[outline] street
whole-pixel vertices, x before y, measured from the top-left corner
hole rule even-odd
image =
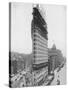
[[[55,72],[54,70],[55,77],[51,84],[52,85],[58,85],[58,83],[61,85],[65,85],[66,83],[66,66],[65,64],[63,68],[61,68],[61,69],[58,73],[56,68]]]

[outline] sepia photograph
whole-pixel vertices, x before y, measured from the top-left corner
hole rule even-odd
[[[10,2],[9,5],[9,87],[14,88],[32,87],[43,86],[47,86],[62,85],[66,85],[66,61],[67,63],[66,54],[66,6],[64,5],[46,4],[32,3],[14,2]]]

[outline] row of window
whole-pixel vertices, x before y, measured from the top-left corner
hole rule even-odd
[[[36,37],[40,38],[43,42],[47,42],[47,41],[44,37],[43,38],[37,30],[36,29],[34,33],[33,34],[34,39]]]
[[[38,38],[34,38],[33,41],[34,42],[38,44],[39,43],[45,46],[47,46],[47,42],[43,42],[42,40]]]
[[[33,48],[33,51],[39,51],[44,52],[48,52],[48,48],[42,46],[38,44],[39,45],[35,45]]]
[[[43,52],[38,51],[34,51],[33,54],[37,55],[35,54],[44,55],[48,55],[48,54],[47,50],[46,52],[41,51]]]
[[[34,58],[32,59],[36,61],[34,62],[48,62],[48,57],[39,58],[38,56],[38,58]]]
[[[46,47],[48,46],[40,43],[38,43],[34,42],[33,45],[33,49],[37,49],[37,48],[45,50],[49,48]]]

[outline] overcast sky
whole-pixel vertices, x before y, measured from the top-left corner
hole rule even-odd
[[[27,4],[23,3],[12,3],[11,10],[11,51],[15,51],[16,52],[28,54],[32,52],[32,46],[31,31],[31,24],[32,18],[33,4],[25,3]],[[45,20],[46,20],[48,29],[47,28],[48,32],[48,46],[50,49],[55,42],[56,47],[61,50],[63,51],[61,52],[65,55],[63,56],[66,56],[66,8],[65,6],[51,5],[40,5],[41,10],[44,12]]]

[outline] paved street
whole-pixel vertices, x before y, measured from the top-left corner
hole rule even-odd
[[[57,85],[59,81],[61,86],[62,85],[66,84],[66,66],[65,64],[63,68],[60,68],[62,69],[58,72],[57,73],[57,68],[54,73],[55,73],[55,77],[51,84],[52,85]],[[57,82],[57,80],[58,80],[58,81]]]

